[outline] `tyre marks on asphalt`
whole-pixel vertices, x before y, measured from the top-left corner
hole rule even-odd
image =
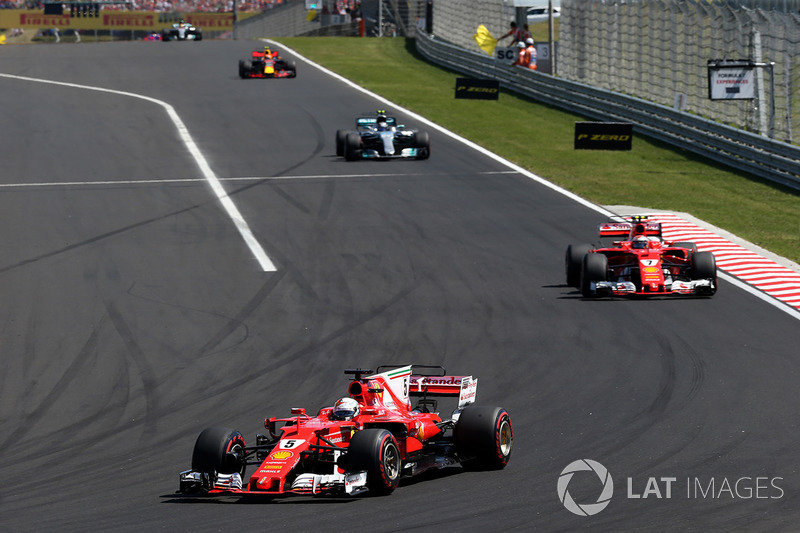
[[[682,218],[676,214],[666,213],[655,213],[647,216],[653,220],[662,223],[662,233],[666,240],[695,242],[700,250],[714,252],[718,268],[730,274],[795,309],[800,310],[800,273],[746,248]]]

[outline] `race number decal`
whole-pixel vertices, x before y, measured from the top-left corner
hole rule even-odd
[[[305,442],[301,439],[286,439],[280,441],[280,446],[279,444],[280,449],[291,449],[295,448]]]

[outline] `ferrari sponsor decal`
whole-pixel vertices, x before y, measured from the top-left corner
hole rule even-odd
[[[278,452],[273,452],[270,456],[272,459],[281,460],[287,459],[293,456],[293,453],[289,451],[276,451]]]
[[[266,465],[261,468],[260,472],[265,474],[269,474],[273,473],[272,471],[278,470],[282,470],[284,467],[284,465]]]

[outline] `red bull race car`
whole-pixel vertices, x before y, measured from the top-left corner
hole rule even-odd
[[[265,47],[263,51],[257,50],[252,52],[250,60],[239,60],[239,75],[241,79],[254,78],[292,78],[296,77],[296,63],[293,61],[288,62],[281,58],[278,51],[273,51],[269,47]]]
[[[378,110],[374,115],[357,117],[356,122],[356,127],[355,131],[337,130],[336,135],[336,155],[351,161],[362,159],[390,159],[403,158],[426,159],[430,156],[430,138],[427,132],[410,129],[398,124],[396,118],[388,115],[384,110]]]
[[[179,493],[211,496],[272,497],[295,494],[315,496],[355,496],[363,493],[385,495],[393,492],[402,477],[414,476],[433,468],[439,469],[456,465],[474,469],[503,469],[509,460],[513,444],[513,433],[509,415],[504,408],[474,405],[478,380],[468,376],[449,376],[442,367],[409,365],[378,367],[379,373],[364,369],[345,370],[352,378],[345,396],[311,417],[304,408],[292,408],[290,417],[265,419],[266,435],[256,435],[255,445],[248,445],[239,431],[222,427],[210,427],[200,434],[194,446],[191,469],[180,473]],[[452,397],[457,404],[450,418],[442,419],[437,412],[438,399]]]
[[[695,243],[663,241],[661,223],[649,221],[641,215],[598,225],[600,238],[621,238],[608,247],[595,247],[588,244],[567,246],[565,264],[567,284],[580,289],[584,297],[619,296],[687,295],[710,296],[716,293],[718,283],[715,258],[712,252],[698,251]]]

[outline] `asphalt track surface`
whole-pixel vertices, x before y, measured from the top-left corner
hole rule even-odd
[[[0,76],[2,169],[0,176],[0,284],[3,296],[0,389],[0,531],[328,531],[360,529],[375,531],[753,530],[790,531],[800,524],[798,319],[724,280],[714,298],[587,301],[564,283],[563,256],[566,244],[592,241],[600,214],[433,129],[430,160],[350,163],[334,156],[334,131],[349,126],[356,115],[384,105],[300,61],[296,80],[239,80],[235,65],[260,43],[203,41],[199,43],[121,43],[0,47],[0,73],[142,94],[172,105],[276,269],[267,272],[254,257],[161,105],[125,96]],[[479,377],[478,402],[504,406],[513,418],[515,442],[512,460],[503,472],[463,472],[457,467],[402,484],[390,497],[347,500],[288,498],[258,505],[190,499],[177,496],[178,472],[188,467],[195,438],[206,425],[234,426],[252,441],[266,417],[329,405],[347,389],[344,368],[394,363],[440,364],[453,373]],[[609,506],[593,516],[577,516],[562,506],[556,486],[563,468],[581,458],[605,465],[615,485]],[[596,503],[602,484],[592,472],[578,472],[567,487],[579,505]]]

